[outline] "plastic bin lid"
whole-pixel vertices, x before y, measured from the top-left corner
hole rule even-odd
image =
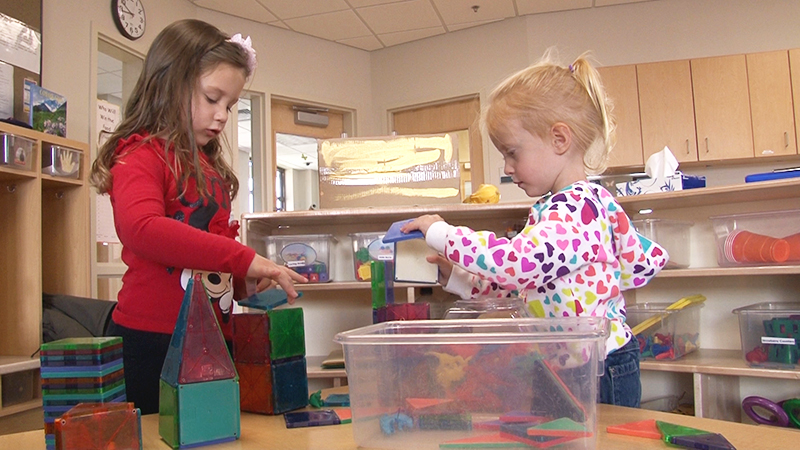
[[[745,313],[768,314],[776,312],[791,313],[800,314],[800,302],[762,302],[750,305],[749,305],[734,309],[732,313],[736,314]]]
[[[526,342],[573,342],[589,340],[600,340],[604,342],[609,333],[608,318],[591,316],[552,319],[542,318],[512,319],[460,319],[441,321],[422,320],[385,322],[338,333],[333,340],[341,344],[363,344],[367,345],[386,344],[418,344],[425,345],[490,343],[499,344]]]
[[[673,225],[680,225],[693,226],[695,222],[668,219],[650,218],[643,219],[638,219],[630,221],[635,224],[639,223],[643,223],[647,224],[652,223],[661,223]]]
[[[786,214],[795,214],[800,213],[800,210],[796,209],[792,210],[766,211],[762,212],[740,213],[727,215],[711,216],[709,219],[713,221],[718,220],[723,220],[735,218],[736,219],[744,219],[752,217],[763,217],[767,216],[772,217],[781,215]]]

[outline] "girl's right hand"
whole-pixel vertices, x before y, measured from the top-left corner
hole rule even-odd
[[[441,286],[447,286],[450,277],[452,272],[453,263],[440,254],[435,255],[430,255],[425,258],[430,263],[439,265],[439,273],[438,280]]]
[[[261,280],[265,278],[272,280],[282,287],[287,294],[289,303],[293,304],[298,295],[294,287],[294,283],[308,283],[307,279],[289,268],[278,264],[257,254],[249,266],[247,273],[247,277]]]

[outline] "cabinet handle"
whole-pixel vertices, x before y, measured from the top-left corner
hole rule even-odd
[[[708,137],[705,138],[705,143],[706,153],[710,153],[709,152]]]
[[[784,132],[784,135],[785,147],[789,148],[789,139],[788,132]]]
[[[689,155],[690,153],[690,148],[689,139],[686,139],[686,154]]]

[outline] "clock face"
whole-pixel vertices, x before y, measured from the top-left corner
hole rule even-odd
[[[112,13],[116,25],[120,32],[126,37],[133,40],[140,38],[144,33],[146,25],[146,17],[142,0],[112,0]]]

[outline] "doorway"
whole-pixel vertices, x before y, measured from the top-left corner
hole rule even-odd
[[[406,107],[389,111],[391,128],[396,134],[401,135],[455,133],[459,141],[459,164],[461,183],[462,200],[471,194],[473,186],[477,187],[484,183],[484,170],[482,144],[479,124],[480,116],[480,102],[478,94],[469,96],[422,105]]]
[[[274,183],[272,187],[272,205],[275,211],[293,211],[319,209],[319,180],[318,175],[317,140],[339,138],[352,127],[351,112],[313,105],[290,100],[273,98],[271,109],[272,139],[272,158],[274,170],[272,177]]]

